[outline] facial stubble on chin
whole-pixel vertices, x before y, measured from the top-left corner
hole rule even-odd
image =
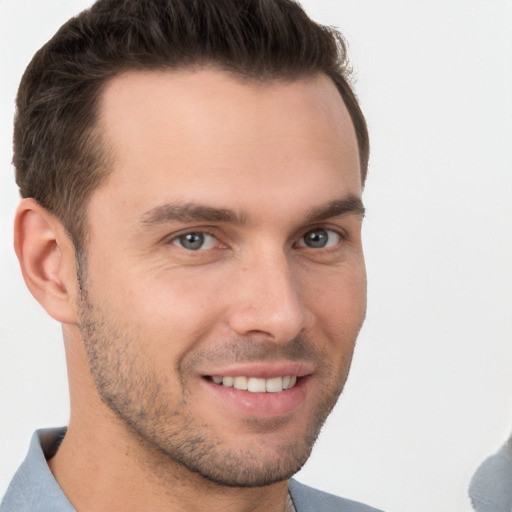
[[[134,337],[131,329],[123,327],[106,313],[104,308],[96,306],[89,296],[85,260],[78,257],[79,305],[79,326],[89,364],[90,371],[101,399],[150,453],[158,453],[160,463],[167,458],[189,470],[216,484],[233,487],[260,487],[287,480],[301,468],[309,457],[320,430],[342,391],[350,365],[352,353],[348,354],[340,370],[303,335],[283,344],[242,338],[209,350],[199,350],[185,354],[175,367],[182,387],[179,399],[169,393],[168,377],[159,375],[148,364],[150,358],[144,357],[143,343]],[[225,363],[229,362],[270,361],[280,359],[312,361],[321,370],[322,386],[320,397],[310,415],[303,435],[298,440],[287,437],[274,446],[266,446],[265,435],[276,431],[288,421],[295,421],[287,418],[264,419],[248,418],[244,422],[247,429],[254,434],[256,440],[240,449],[231,447],[210,428],[206,421],[191,414],[187,403],[194,399],[187,386],[188,378],[202,361]]]

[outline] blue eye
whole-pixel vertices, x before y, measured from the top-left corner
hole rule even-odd
[[[339,243],[341,239],[341,235],[333,230],[320,228],[318,229],[314,229],[304,234],[298,244],[299,246],[303,247],[307,247],[317,249],[325,248],[333,246]]]
[[[194,251],[210,249],[214,247],[218,243],[215,237],[209,234],[202,232],[190,232],[178,236],[172,239],[171,242],[172,244],[177,245],[187,250]]]

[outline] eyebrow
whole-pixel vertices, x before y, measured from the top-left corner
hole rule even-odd
[[[314,208],[307,213],[306,218],[307,222],[314,222],[342,216],[350,214],[354,214],[364,219],[365,211],[361,198],[351,194],[343,198],[333,200],[324,205]]]
[[[192,203],[184,203],[182,204],[167,204],[154,207],[143,214],[140,221],[145,227],[162,224],[168,222],[181,222],[185,223],[196,222],[210,222],[229,223],[237,225],[242,225],[247,224],[248,216],[244,213],[229,209],[214,207]],[[306,213],[306,222],[313,222],[341,216],[349,214],[355,214],[363,218],[365,210],[363,204],[360,198],[353,195],[348,195],[347,197],[336,199],[312,209]]]
[[[247,218],[244,214],[228,209],[219,208],[190,203],[182,204],[167,204],[155,207],[143,214],[141,221],[145,226],[156,225],[173,221],[186,223],[191,222],[222,222],[240,225],[246,224]]]

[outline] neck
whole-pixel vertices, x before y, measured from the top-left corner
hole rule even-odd
[[[94,429],[87,428],[83,422],[77,423],[70,421],[67,433],[57,453],[49,462],[50,469],[69,500],[78,512],[92,510],[99,512],[122,512],[141,510],[184,512],[202,510],[229,512],[284,512],[287,493],[287,481],[269,486],[256,488],[229,487],[216,484],[190,471],[142,441],[127,442],[122,432],[113,437],[101,424]]]

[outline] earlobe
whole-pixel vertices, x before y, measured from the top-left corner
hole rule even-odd
[[[21,201],[16,212],[14,230],[14,246],[25,282],[30,291],[51,317],[62,323],[76,323],[76,277],[74,247],[66,231],[59,220],[38,204],[34,199],[28,198]]]

